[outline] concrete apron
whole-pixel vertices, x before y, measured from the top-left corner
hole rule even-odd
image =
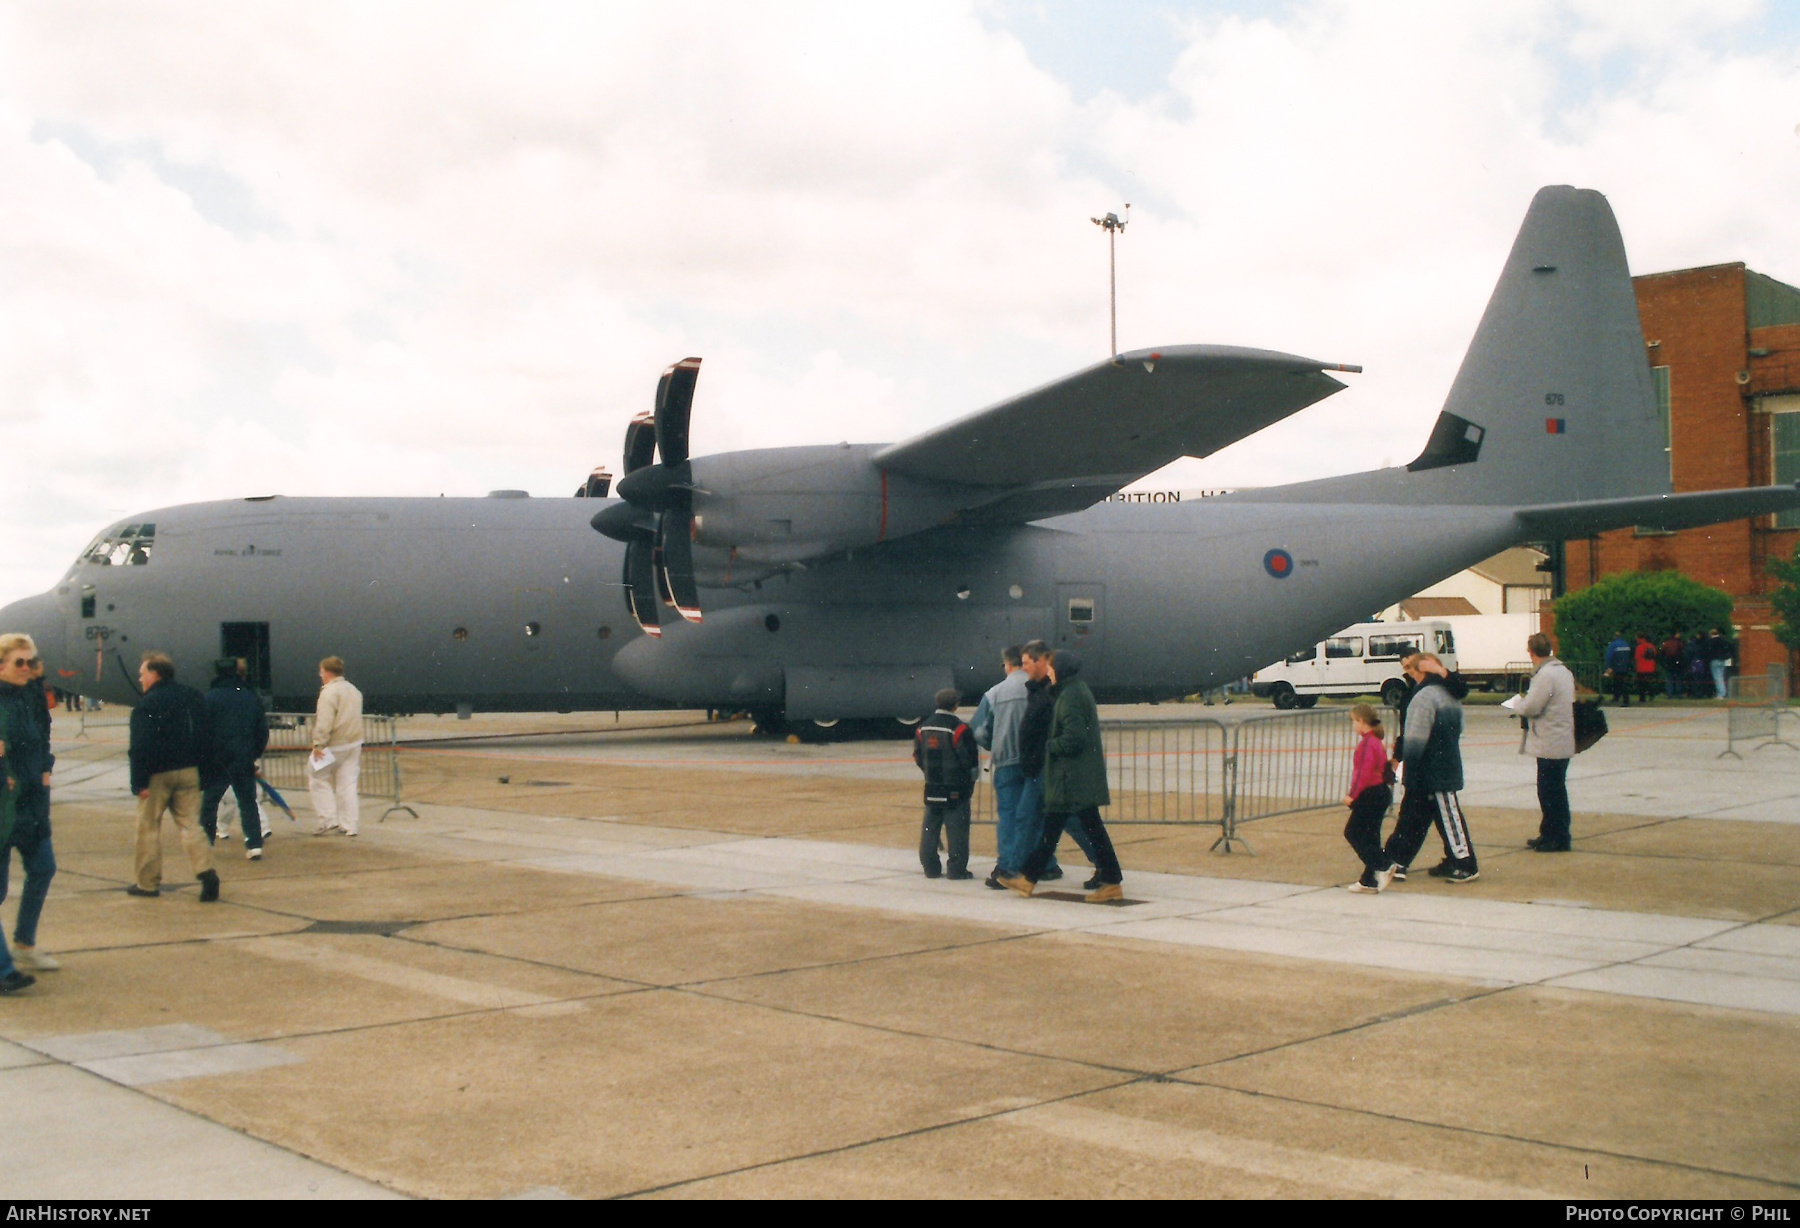
[[[1800,850],[1716,820],[1591,823],[1619,848],[1545,859],[1485,843],[1483,882],[1462,888],[1422,879],[1377,898],[1350,896],[1340,816],[1306,816],[1257,827],[1259,857],[1202,860],[1202,833],[1122,831],[1129,906],[1029,900],[918,875],[909,787],[713,768],[557,770],[568,786],[497,785],[505,762],[482,758],[416,774],[422,793],[481,805],[420,805],[425,817],[366,824],[360,841],[294,838],[284,819],[263,863],[222,857],[226,901],[202,908],[188,884],[153,901],[126,898],[130,808],[121,800],[58,804],[59,875],[41,936],[66,966],[0,1007],[7,1124],[56,1143],[11,1181],[17,1195],[696,1195],[1785,1196],[1800,1184],[1790,1109],[1800,1088],[1800,928],[1790,927]],[[1524,822],[1497,810],[1474,815],[1478,842]],[[1753,864],[1753,909],[1724,887]],[[1704,848],[1682,823],[1708,824]]]

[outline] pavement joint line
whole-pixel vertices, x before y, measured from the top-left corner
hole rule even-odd
[[[932,1134],[1029,1110],[1067,1102],[1144,1082],[1142,1077],[1133,1077],[1109,1086],[1081,1090],[1024,1104],[998,1108],[988,1112],[967,1115],[955,1119],[768,1160],[610,1195],[611,1200],[638,1198],[704,1182],[808,1160],[843,1154],[891,1142]]]
[[[1417,1118],[1395,1113],[1257,1089],[1250,1089],[1198,1079],[1170,1075],[1169,1082],[1213,1089],[1250,1097],[1337,1111],[1394,1123],[1546,1148],[1575,1155],[1602,1156],[1611,1159],[1677,1169],[1712,1176],[1757,1182],[1800,1191],[1800,1180],[1715,1168],[1667,1158],[1641,1155],[1599,1147],[1587,1147],[1462,1124]]]
[[[34,1064],[33,1068],[49,1065],[59,1066],[98,1080],[205,1125],[215,1127],[319,1165],[343,1176],[394,1191],[410,1198],[415,1197],[383,1178],[354,1172],[332,1161],[202,1114],[181,1104],[154,1094],[148,1088],[156,1085],[134,1085],[120,1082],[78,1064],[42,1054],[46,1059],[44,1063]],[[271,1043],[267,1042],[233,1042],[238,1043]]]

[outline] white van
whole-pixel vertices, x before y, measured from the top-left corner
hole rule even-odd
[[[1454,634],[1449,624],[1441,619],[1412,622],[1372,622],[1354,625],[1326,640],[1259,671],[1252,678],[1251,691],[1255,696],[1271,698],[1278,709],[1313,707],[1320,695],[1348,696],[1378,694],[1387,705],[1396,706],[1405,693],[1400,660],[1414,652],[1432,651],[1453,671],[1457,669]]]

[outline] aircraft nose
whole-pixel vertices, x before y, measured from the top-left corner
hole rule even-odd
[[[64,638],[63,620],[51,592],[13,602],[0,609],[0,634],[20,632],[31,636],[45,662],[49,681],[54,681],[57,668],[70,666]]]

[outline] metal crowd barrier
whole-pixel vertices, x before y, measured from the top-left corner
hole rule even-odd
[[[1238,823],[1339,805],[1349,781],[1355,742],[1347,708],[1258,714],[1230,724],[1214,719],[1105,722],[1101,729],[1112,801],[1105,818],[1109,824],[1219,826],[1221,832],[1212,849],[1224,852],[1249,845],[1237,831]],[[997,816],[990,774],[978,779],[972,801],[972,820],[978,823],[995,823]],[[1396,715],[1392,708],[1377,708],[1390,731]]]
[[[1764,675],[1743,675],[1727,678],[1727,748],[1716,757],[1743,758],[1736,749],[1739,743],[1757,742],[1752,751],[1776,745],[1799,751],[1800,747],[1781,736],[1781,719],[1793,715],[1789,703],[1789,679],[1784,665],[1770,665]]]
[[[417,812],[402,801],[403,779],[398,751],[396,718],[389,715],[364,715],[363,720],[363,748],[360,756],[358,794],[388,803],[378,821],[400,811],[417,818]],[[309,713],[270,713],[270,738],[262,763],[262,775],[273,788],[303,790],[309,785],[311,773],[306,761],[310,753],[314,715]]]

